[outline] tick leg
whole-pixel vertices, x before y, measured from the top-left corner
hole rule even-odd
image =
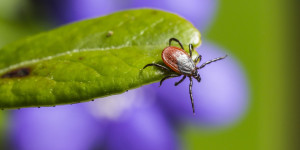
[[[180,45],[183,50],[184,50],[184,49],[181,43],[178,39],[174,38],[170,38],[169,41],[169,46],[171,46],[171,42],[174,41],[175,41]]]
[[[179,85],[181,82],[185,80],[186,76],[182,76],[184,77],[180,80],[181,81],[175,82],[175,86]]]
[[[164,77],[160,82],[160,87],[162,85],[163,81],[169,78],[174,77],[178,77],[182,75],[172,74],[171,75]]]
[[[143,67],[143,69],[144,69],[149,66],[154,66],[158,67],[167,71],[171,71],[171,72],[173,71],[168,68],[164,66],[159,64],[151,63],[152,64],[148,64]]]
[[[194,64],[195,63],[199,61],[200,62],[202,58],[202,56],[200,55],[194,60]]]
[[[192,44],[189,44],[189,50],[190,56],[192,59],[192,55],[193,45]]]
[[[193,113],[195,116],[194,102],[192,94],[192,86],[193,84],[192,77],[189,77],[190,81],[189,90],[190,97],[192,105]]]
[[[215,61],[221,60],[227,57],[227,55],[225,55],[225,56],[217,58],[211,60],[206,62],[199,67],[196,68],[199,69],[203,68],[208,64],[212,63],[213,62],[217,62]]]

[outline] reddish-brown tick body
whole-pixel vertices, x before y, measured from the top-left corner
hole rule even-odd
[[[163,62],[170,68],[174,71],[179,74],[187,75],[188,76],[192,76],[193,72],[197,71],[196,70],[196,66],[194,62],[187,52],[186,53],[183,49],[173,46],[169,46],[164,49],[161,55]]]
[[[201,61],[202,56],[200,54],[193,62],[192,57],[193,44],[189,44],[189,53],[185,52],[183,47],[181,43],[178,39],[174,38],[170,38],[169,41],[169,46],[165,48],[162,52],[161,56],[164,63],[167,67],[164,66],[159,64],[153,63],[145,65],[143,69],[144,69],[149,66],[155,66],[170,72],[172,72],[176,74],[172,74],[165,77],[160,81],[160,85],[162,85],[162,83],[165,79],[173,77],[178,77],[182,75],[184,75],[182,79],[174,84],[176,86],[182,82],[188,76],[190,80],[189,90],[193,111],[194,115],[195,114],[194,105],[194,101],[192,95],[192,87],[193,81],[192,83],[192,78],[195,78],[199,83],[201,80],[201,78],[198,72],[198,69],[200,69],[211,63],[225,58],[227,55],[223,57],[216,58],[212,60],[206,62],[199,67],[196,67],[196,63]],[[181,48],[173,46],[171,46],[171,45],[172,40],[173,41],[177,42],[180,46]]]

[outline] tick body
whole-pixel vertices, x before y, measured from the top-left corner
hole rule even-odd
[[[192,105],[193,112],[195,115],[194,102],[192,94],[192,87],[193,83],[192,78],[195,78],[199,83],[201,80],[201,78],[198,72],[199,69],[201,69],[206,66],[206,65],[219,60],[224,59],[227,55],[223,57],[216,58],[211,60],[204,63],[199,67],[196,66],[196,63],[201,61],[202,56],[200,55],[194,60],[192,60],[192,55],[193,45],[189,43],[189,54],[185,51],[181,43],[178,39],[174,38],[170,38],[172,39],[169,39],[169,46],[165,48],[162,52],[161,56],[163,61],[166,66],[154,63],[148,64],[142,69],[144,69],[149,66],[154,66],[159,67],[159,68],[175,73],[165,77],[160,81],[160,85],[162,85],[163,81],[166,79],[183,75],[183,78],[177,82],[175,82],[175,86],[176,86],[182,82],[187,77],[189,77],[190,82],[189,89],[190,97]],[[181,48],[173,46],[171,46],[172,42],[173,41],[177,42],[180,46]]]
[[[165,48],[162,53],[161,56],[164,63],[170,68],[174,71],[179,74],[190,75],[195,69],[195,64],[191,58],[183,49],[174,46],[170,46],[166,48]]]

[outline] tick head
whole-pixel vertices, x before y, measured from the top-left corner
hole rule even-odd
[[[199,83],[201,80],[200,76],[197,70],[195,70],[192,75]]]

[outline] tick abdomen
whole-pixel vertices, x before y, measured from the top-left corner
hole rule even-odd
[[[172,69],[174,71],[180,74],[182,74],[190,76],[194,70],[195,69],[195,65],[193,61],[189,55],[183,50],[177,47],[173,46],[168,46],[170,47],[165,48],[162,53],[162,59],[166,65]]]

